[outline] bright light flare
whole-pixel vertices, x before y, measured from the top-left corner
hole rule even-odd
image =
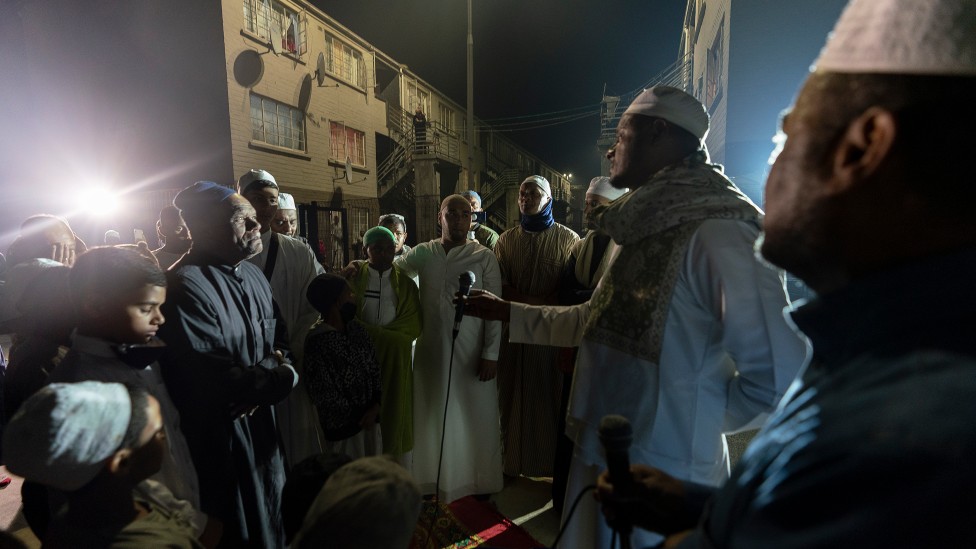
[[[119,198],[117,194],[103,188],[92,188],[81,192],[77,197],[77,202],[78,206],[84,213],[101,216],[113,213],[119,208]]]

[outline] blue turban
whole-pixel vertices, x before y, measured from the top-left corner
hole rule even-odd
[[[459,194],[463,197],[473,197],[477,199],[480,205],[482,202],[482,200],[480,196],[477,192],[471,190],[467,190]]]
[[[236,194],[234,190],[216,183],[207,181],[199,181],[179,192],[174,199],[174,205],[182,211],[191,215],[208,210],[217,204],[224,201],[232,195]]]

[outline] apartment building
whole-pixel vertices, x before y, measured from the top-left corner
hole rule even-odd
[[[445,195],[471,188],[485,195],[492,225],[502,230],[518,223],[517,186],[528,174],[544,174],[552,183],[564,218],[569,192],[569,179],[479,120],[476,143],[466,143],[466,110],[387,54],[381,52],[310,3],[300,0],[173,0],[163,3],[140,0],[15,0],[0,7],[0,13],[20,35],[0,38],[23,62],[13,100],[32,112],[25,140],[45,146],[26,146],[11,159],[14,171],[39,179],[97,182],[123,194],[124,209],[110,220],[111,226],[128,236],[134,227],[152,236],[157,212],[180,189],[198,180],[211,180],[230,186],[250,168],[269,170],[300,205],[303,233],[322,242],[330,263],[357,257],[359,235],[374,224],[380,214],[394,211],[408,218],[414,243],[436,236],[436,204]],[[419,155],[412,125],[412,111],[421,105],[430,123]]]

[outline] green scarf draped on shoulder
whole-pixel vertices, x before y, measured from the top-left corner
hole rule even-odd
[[[419,291],[412,279],[402,273],[394,266],[390,275],[390,281],[398,300],[395,320],[385,326],[373,326],[361,321],[363,297],[368,286],[368,263],[363,263],[358,274],[349,282],[356,297],[357,312],[356,317],[366,329],[376,349],[376,355],[381,367],[382,391],[382,400],[380,416],[383,444],[383,453],[398,459],[401,455],[413,449],[412,397],[413,393],[412,366],[412,344],[421,335],[422,325]]]

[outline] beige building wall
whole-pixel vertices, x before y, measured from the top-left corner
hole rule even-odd
[[[235,178],[253,168],[265,169],[274,175],[283,191],[293,193],[300,204],[315,200],[329,203],[334,192],[341,192],[344,201],[376,198],[376,133],[386,134],[386,104],[373,94],[374,64],[372,49],[360,39],[309,6],[285,1],[280,3],[305,18],[307,51],[301,55],[289,53],[274,54],[269,41],[247,30],[242,0],[222,0],[227,72],[227,90],[230,108],[230,128]],[[298,109],[302,82],[307,74],[311,77],[312,85],[309,103],[305,116],[305,151],[296,151],[268,144],[252,138],[250,95],[255,94]],[[366,85],[359,88],[327,70],[321,87],[315,77],[318,53],[326,51],[326,32],[361,53],[366,69]],[[345,158],[332,158],[330,122],[337,122],[364,133],[365,166],[354,166],[352,185],[344,179]],[[242,86],[234,77],[234,65],[239,56],[247,50],[258,52],[263,60],[263,74],[257,83],[249,87]]]
[[[682,43],[679,48],[679,56],[692,53],[693,62],[690,87],[697,98],[704,103],[710,114],[710,130],[705,142],[713,162],[721,164],[725,162],[729,56],[731,0],[688,0]],[[717,74],[718,92],[714,100],[708,92],[709,66]],[[717,52],[710,66],[709,56]]]

